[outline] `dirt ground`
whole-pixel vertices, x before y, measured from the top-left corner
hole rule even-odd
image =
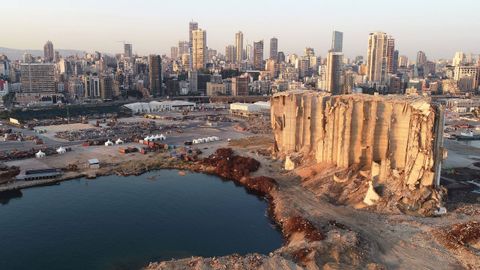
[[[245,256],[231,255],[218,258],[203,258],[197,257],[151,264],[146,268],[150,270],[165,269],[480,269],[480,201],[473,191],[476,187],[467,181],[480,179],[480,172],[474,164],[480,161],[480,150],[450,142],[445,145],[454,150],[446,163],[442,181],[450,190],[446,201],[447,213],[439,217],[431,218],[418,217],[401,214],[381,214],[365,209],[356,209],[352,206],[331,203],[330,199],[315,193],[302,181],[310,175],[323,173],[331,168],[323,164],[313,167],[301,167],[293,171],[285,171],[283,162],[272,156],[272,139],[267,136],[235,131],[230,125],[216,128],[207,127],[195,128],[176,135],[172,142],[178,143],[207,134],[223,134],[221,142],[198,146],[203,153],[202,158],[213,154],[218,147],[231,147],[236,155],[257,160],[261,165],[258,170],[252,173],[250,177],[267,177],[276,181],[276,188],[271,190],[267,196],[271,203],[270,214],[284,231],[285,245],[267,255],[253,254]],[[117,149],[128,145],[110,147],[98,146],[90,147],[74,146],[73,151],[60,156],[53,156],[42,159],[31,159],[7,162],[7,166],[19,166],[22,170],[35,168],[64,167],[72,163],[84,168],[87,159],[96,158],[111,165],[127,162],[140,164],[161,156],[133,154],[121,155]],[[95,173],[95,170],[85,170],[86,173]],[[285,228],[294,227],[286,233]]]
[[[203,258],[197,257],[180,260],[150,264],[146,269],[306,269],[480,269],[480,252],[478,245],[480,238],[480,205],[466,202],[463,207],[458,207],[442,216],[433,218],[418,217],[401,214],[381,214],[366,210],[359,210],[349,206],[331,204],[326,198],[317,196],[301,184],[302,178],[316,170],[322,171],[326,167],[300,168],[296,171],[290,172],[283,170],[283,163],[263,153],[270,151],[271,144],[269,139],[258,136],[231,142],[229,146],[239,155],[255,158],[263,165],[252,176],[267,176],[276,180],[278,188],[273,194],[274,215],[280,222],[294,216],[307,220],[325,236],[319,241],[309,241],[300,233],[288,236],[286,245],[268,255],[251,254],[246,256],[235,255],[216,258]]]

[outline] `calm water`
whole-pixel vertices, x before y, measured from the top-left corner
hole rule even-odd
[[[64,182],[59,185],[40,187],[25,190],[20,194],[10,194],[10,201],[4,195],[0,202],[0,270],[30,269],[138,269],[152,261],[188,257],[193,255],[208,256],[219,256],[234,253],[244,254],[252,252],[267,253],[281,246],[283,240],[266,215],[267,203],[263,200],[247,193],[244,188],[236,186],[231,182],[223,182],[217,177],[200,174],[189,173],[185,176],[179,176],[177,170],[163,170],[138,176],[126,177],[111,176],[90,180],[81,179]]]
[[[474,140],[470,141],[457,141],[460,142],[462,144],[476,148],[480,148],[480,141],[478,140]]]

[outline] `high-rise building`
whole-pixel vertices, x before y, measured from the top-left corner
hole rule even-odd
[[[198,30],[198,23],[193,21],[189,23],[189,36],[190,48],[193,44],[193,31]]]
[[[270,53],[269,58],[271,59],[275,59],[273,60],[278,61],[278,39],[274,37],[270,39]]]
[[[267,60],[266,59],[265,69],[269,75],[270,80],[274,80],[277,76],[278,78],[279,70],[279,65],[276,59],[271,58]]]
[[[179,54],[179,48],[174,46],[172,47],[171,48],[171,58],[173,59],[177,59]]]
[[[459,66],[464,64],[465,60],[466,56],[465,58],[465,53],[461,52],[456,52],[456,53],[453,59],[452,64],[454,66]]]
[[[243,54],[243,34],[240,30],[239,32],[235,34],[235,47],[236,49],[234,62],[241,63],[243,60],[244,59]]]
[[[100,98],[103,100],[110,100],[112,99],[114,94],[113,87],[114,81],[112,77],[107,75],[103,75],[105,76],[101,76],[100,81]]]
[[[386,33],[380,32],[374,32],[369,35],[368,47],[367,56],[367,80],[372,83],[379,84],[385,84],[387,77],[387,47],[389,38]]]
[[[189,23],[189,43],[190,63],[190,69],[193,69],[193,32],[194,31],[198,30],[198,23],[193,21]]]
[[[248,96],[249,93],[248,90],[249,77],[248,74],[243,74],[243,75],[232,78],[232,95],[235,96]]]
[[[125,43],[124,46],[124,57],[128,57],[129,58],[133,57],[133,53],[132,44]]]
[[[83,78],[84,84],[85,94],[85,98],[90,99],[97,99],[101,98],[100,87],[100,80],[98,76],[96,75],[88,75]]]
[[[192,49],[192,58],[193,62],[192,65],[193,70],[197,70],[202,69],[206,67],[207,57],[207,35],[205,30],[200,29],[192,31],[193,42]]]
[[[162,96],[162,63],[161,65],[162,60],[160,55],[150,55],[149,58],[149,78],[150,90],[150,94],[155,97]]]
[[[21,64],[20,68],[21,74],[21,89],[23,93],[34,93],[38,94],[45,93],[53,93],[56,91],[55,82],[55,65],[48,63],[37,63],[33,64]]]
[[[54,50],[53,43],[51,41],[47,41],[45,45],[44,46],[44,61],[48,63],[49,63],[53,62],[54,58]]]
[[[392,64],[393,66],[392,73],[395,74],[397,73],[399,65],[399,52],[400,51],[396,50],[394,52]]]
[[[309,76],[311,75],[310,62],[310,57],[308,56],[302,56],[295,61],[296,68],[298,69],[298,73],[300,78],[304,78]]]
[[[404,55],[400,55],[399,58],[398,62],[398,66],[403,68],[408,67],[408,57]]]
[[[247,59],[249,63],[253,63],[254,55],[254,50],[252,45],[251,44],[247,44],[246,47],[246,59]]]
[[[227,63],[234,63],[236,59],[236,53],[237,51],[235,46],[233,45],[227,45],[225,49],[225,59]]]
[[[178,52],[179,56],[181,56],[185,54],[188,54],[189,52],[189,42],[187,41],[179,41],[178,48]]]
[[[335,31],[333,31],[332,38],[332,44],[331,48],[333,51],[334,52],[342,52],[343,50],[343,32]]]
[[[263,60],[264,52],[264,44],[263,40],[257,42],[256,43],[255,41],[253,46],[254,52],[254,68],[258,70],[263,70],[264,66]]]
[[[395,39],[391,38],[388,38],[387,43],[387,73],[390,74],[394,74],[395,72],[395,58],[394,60],[395,54]]]
[[[342,79],[343,54],[344,53],[336,52],[332,50],[328,53],[327,57],[326,80],[326,90],[335,95],[343,94],[341,81]]]
[[[418,51],[417,54],[417,58],[416,63],[417,67],[422,67],[426,64],[427,60],[426,54],[422,51]]]
[[[285,62],[286,57],[285,56],[284,52],[278,52],[277,59],[279,63]]]
[[[454,80],[460,83],[461,85],[460,89],[467,91],[474,90],[478,90],[480,79],[480,68],[475,66],[463,66],[457,65],[456,67],[455,65],[454,76]]]
[[[0,55],[0,79],[5,79],[9,77],[10,75],[10,62],[7,56],[5,55]]]
[[[304,55],[308,57],[312,57],[316,55],[315,54],[314,49],[310,47],[306,47],[304,51]]]

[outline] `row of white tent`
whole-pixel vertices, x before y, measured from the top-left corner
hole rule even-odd
[[[218,141],[220,140],[220,138],[216,136],[211,136],[213,137],[209,137],[203,138],[195,139],[191,142],[194,144],[199,144],[211,142]]]
[[[124,143],[124,141],[119,138],[119,139],[116,140],[114,144],[113,142],[109,140],[106,142],[105,141],[105,146],[113,146],[115,144],[119,145]]]
[[[149,141],[147,142],[156,141],[162,141],[166,140],[166,136],[162,134],[158,134],[156,135],[148,136],[144,138],[144,141]]]
[[[35,154],[36,159],[37,158],[42,158],[46,157],[46,153],[40,150]],[[60,147],[55,151],[59,154],[65,154],[67,151],[67,149],[63,147]]]

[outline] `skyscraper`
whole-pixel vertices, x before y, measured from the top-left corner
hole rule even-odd
[[[202,69],[206,67],[207,51],[207,45],[206,47],[207,40],[206,31],[201,29],[200,29],[192,31],[193,44],[192,42],[192,59],[193,61],[192,66],[193,70],[197,70]]]
[[[392,70],[393,72],[391,73],[395,74],[397,73],[399,65],[399,51],[397,50],[394,51],[392,66],[393,64],[393,70]]]
[[[246,47],[246,59],[247,59],[249,63],[253,63],[254,56],[254,52],[253,47],[251,44],[247,44]]]
[[[132,44],[125,43],[124,46],[124,57],[126,57],[131,58],[133,55]]]
[[[179,54],[178,55],[179,49],[179,48],[174,46],[172,47],[171,48],[171,58],[173,59],[177,59]]]
[[[284,52],[278,52],[277,57],[277,61],[280,63],[285,62],[286,57],[285,56]]]
[[[199,30],[198,29],[198,23],[193,21],[189,23],[189,44],[190,62],[189,60],[190,65],[190,69],[194,68],[193,67],[193,31]]]
[[[243,34],[240,30],[239,32],[235,34],[235,46],[236,50],[234,62],[241,63],[244,58],[243,55]]]
[[[456,52],[456,53],[453,59],[452,64],[454,66],[459,66],[463,64],[464,64],[465,60],[465,53],[461,52]]]
[[[254,43],[253,50],[254,48],[254,68],[258,70],[263,70],[264,66],[263,62],[264,48],[264,43],[262,39],[261,41],[255,42]]]
[[[54,59],[54,50],[53,43],[51,41],[47,41],[45,45],[44,46],[44,58],[45,62],[52,63]]]
[[[179,41],[178,49],[179,56],[182,56],[184,54],[188,54],[189,52],[190,44],[189,46],[189,41]]]
[[[270,53],[269,58],[271,59],[275,59],[273,60],[278,61],[278,39],[274,37],[270,39]]]
[[[327,57],[326,80],[326,90],[335,95],[343,94],[341,81],[342,73],[343,57],[343,53],[335,52],[332,50],[328,53]]]
[[[334,52],[342,52],[343,50],[343,32],[335,31],[333,31],[332,38],[332,44],[331,48],[333,51]]]
[[[162,68],[161,61],[162,63],[161,56],[159,55],[150,55],[149,58],[149,75],[150,93],[152,96],[157,97],[162,95]]]
[[[399,58],[398,62],[398,66],[403,68],[408,67],[408,57],[403,55],[400,55]]]
[[[113,88],[113,84],[114,82],[113,77],[112,77],[108,75],[104,75],[100,77],[100,98],[103,100],[111,100],[113,97],[114,93]]]
[[[427,60],[426,54],[422,51],[418,51],[417,56],[416,64],[418,67],[422,67],[426,64]]]
[[[387,41],[387,73],[390,74],[394,74],[395,72],[395,66],[394,68],[395,62],[394,58],[395,56],[395,39],[389,37]]]
[[[234,45],[227,45],[225,49],[225,57],[226,62],[231,63],[235,62],[236,54],[237,51]]]
[[[386,33],[380,32],[374,32],[369,35],[368,47],[367,56],[367,80],[372,83],[380,84],[384,84],[386,82],[387,68],[387,53],[388,37]]]

